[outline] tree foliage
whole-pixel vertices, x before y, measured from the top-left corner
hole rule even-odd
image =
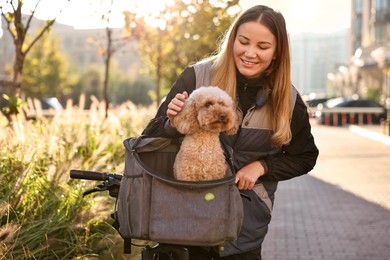
[[[125,12],[126,20],[126,28],[132,38],[138,39],[141,55],[145,61],[149,64],[151,71],[155,73],[157,88],[157,101],[159,101],[159,91],[163,93],[167,91],[184,68],[206,56],[211,54],[217,50],[220,37],[226,32],[232,21],[240,10],[237,0],[202,1],[196,0],[181,1],[175,0],[173,4],[168,6],[155,17],[158,27],[150,25],[146,22],[144,17],[139,17],[136,12],[130,10]]]
[[[83,70],[75,87],[73,92],[72,99],[74,101],[77,103],[80,95],[82,94],[86,96],[87,98],[86,102],[86,106],[89,107],[91,103],[90,96],[94,96],[100,99],[102,93],[98,90],[102,89],[102,82],[103,68],[97,64],[93,64],[88,66]]]
[[[73,86],[77,77],[69,72],[69,64],[68,57],[64,55],[61,51],[60,39],[45,34],[32,50],[29,56],[26,57],[24,69],[24,74],[22,84],[25,88],[24,93],[28,96],[38,98],[42,96],[62,98],[70,95]]]
[[[116,105],[124,103],[130,100],[130,101],[136,105],[148,106],[152,104],[152,99],[150,93],[153,89],[154,85],[150,78],[140,77],[135,78],[131,79],[125,74],[114,71],[113,76],[110,82],[111,95],[113,104]]]
[[[109,102],[115,106],[130,101],[137,105],[142,105],[147,106],[151,104],[152,100],[149,93],[153,88],[153,83],[150,78],[137,76],[138,77],[132,77],[118,69],[114,62],[111,67],[111,76],[108,84],[110,86],[109,91],[111,102]],[[80,74],[70,97],[75,103],[79,103],[79,99],[82,94],[86,97],[85,105],[88,109],[91,104],[91,97],[93,96],[100,100],[102,99],[102,87],[104,71],[104,66],[95,64],[86,67]]]
[[[37,1],[29,16],[22,13],[24,2],[23,0],[9,0],[11,1],[0,2],[0,12],[6,24],[7,30],[10,34],[13,40],[15,47],[15,58],[13,66],[13,76],[12,81],[6,82],[1,82],[11,87],[11,97],[18,99],[21,95],[21,86],[24,64],[26,56],[31,50],[32,48],[51,27],[55,23],[56,17],[45,22],[35,35],[29,33],[32,24],[32,20],[39,5],[41,0]]]

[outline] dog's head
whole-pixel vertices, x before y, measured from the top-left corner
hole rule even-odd
[[[218,87],[208,86],[210,87],[200,87],[193,91],[189,97],[185,102],[183,109],[176,116],[171,119],[179,132],[186,134],[196,133],[201,130],[217,133],[223,132],[231,135],[237,132],[239,125],[239,118],[234,103],[228,94]]]

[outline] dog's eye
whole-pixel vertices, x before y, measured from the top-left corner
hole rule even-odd
[[[213,105],[213,103],[209,101],[205,103],[205,107],[207,107],[207,108]]]

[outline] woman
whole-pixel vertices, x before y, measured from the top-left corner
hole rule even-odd
[[[207,248],[189,247],[190,259],[261,259],[261,246],[268,229],[278,181],[284,181],[308,173],[315,165],[318,155],[318,151],[311,132],[307,108],[291,82],[291,69],[288,37],[284,18],[281,14],[266,6],[258,5],[245,11],[236,19],[227,33],[216,55],[208,58],[197,64],[185,69],[174,84],[166,99],[159,109],[157,115],[144,131],[144,135],[155,136],[174,137],[180,135],[168,119],[167,115],[174,116],[181,111],[186,98],[197,87],[203,85],[218,86],[226,91],[236,102],[238,111],[242,117],[241,127],[235,136],[221,135],[221,141],[233,147],[237,186],[242,194],[244,209],[244,221],[238,240],[217,248]]]

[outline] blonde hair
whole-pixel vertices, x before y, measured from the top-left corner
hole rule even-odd
[[[264,72],[264,74],[267,78],[268,82],[270,108],[269,110],[273,135],[271,139],[273,145],[277,147],[287,144],[291,141],[291,133],[290,124],[292,112],[291,90],[292,86],[291,79],[291,70],[290,51],[288,37],[284,18],[281,13],[275,11],[267,6],[257,5],[247,10],[238,16],[224,36],[218,50],[216,55],[207,58],[204,60],[213,62],[212,71],[212,85],[216,85],[222,88],[236,101],[236,68],[233,55],[233,46],[239,26],[247,22],[256,21],[266,26],[272,32],[276,39],[276,57]]]

